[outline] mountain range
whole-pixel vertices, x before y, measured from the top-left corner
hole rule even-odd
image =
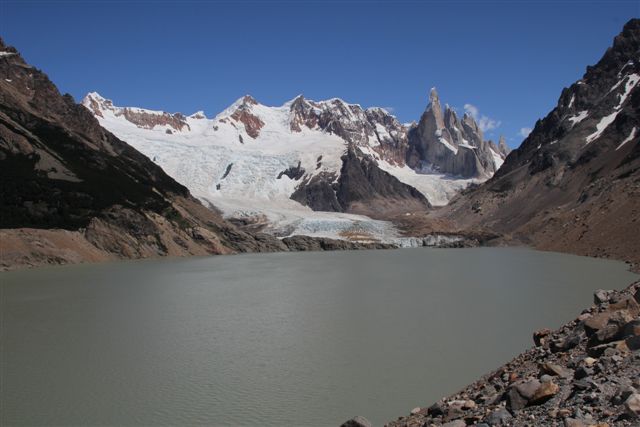
[[[417,123],[402,124],[383,108],[366,108],[337,99],[313,102],[301,95],[278,107],[265,106],[248,95],[239,99],[224,111],[209,120],[202,111],[191,115],[118,106],[96,93],[89,93],[82,102],[104,127],[146,155],[206,204],[220,208],[227,218],[266,226],[264,230],[281,237],[296,234],[337,237],[355,233],[384,239],[393,234],[384,226],[369,219],[386,220],[396,215],[443,205],[460,190],[471,184],[485,181],[499,168],[509,151],[503,140],[499,146],[484,140],[482,132],[473,118],[465,113],[461,121],[447,105],[443,111],[436,90],[432,88],[425,112]],[[319,212],[344,213],[328,215]]]
[[[119,258],[315,248],[351,248],[345,241],[405,245],[406,239],[438,234],[610,257],[639,262],[640,250],[638,242],[640,141],[640,20],[629,21],[600,61],[571,86],[562,90],[557,106],[537,125],[519,148],[510,152],[502,138],[497,144],[487,140],[471,115],[458,116],[453,108],[442,106],[436,89],[430,91],[425,111],[416,123],[403,124],[383,108],[366,108],[337,99],[314,101],[299,96],[278,107],[264,106],[248,94],[211,119],[201,112],[190,115],[120,106],[94,92],[77,104],[70,95],[61,95],[45,74],[25,62],[16,49],[0,43],[0,154],[2,186],[0,246],[3,266],[72,262]]]

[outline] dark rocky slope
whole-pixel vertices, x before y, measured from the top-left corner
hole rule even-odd
[[[458,393],[422,408],[415,408],[410,415],[389,423],[388,427],[413,427],[434,426],[463,427],[468,425],[489,426],[558,426],[573,427],[596,426],[639,426],[640,420],[640,282],[636,282],[623,291],[599,291],[594,294],[595,305],[584,311],[574,320],[556,331],[540,330],[533,334],[534,346],[497,370],[483,377]]]
[[[232,253],[236,252],[336,248],[356,249],[369,246],[347,243],[336,243],[326,238],[314,244],[295,238],[288,244],[271,236],[245,232],[224,220],[217,212],[204,207],[192,197],[186,188],[176,182],[146,157],[101,127],[90,112],[67,95],[62,96],[44,73],[27,64],[15,49],[7,46],[0,39],[0,257],[0,269],[34,265],[171,255],[176,256]]]
[[[374,160],[364,155],[352,144],[342,158],[342,167],[337,182],[333,183],[335,177],[316,176],[308,182],[302,182],[290,198],[317,211],[330,211],[354,213],[368,215],[374,218],[387,218],[391,215],[401,212],[421,210],[431,207],[426,198],[414,188],[401,182],[396,178],[378,167]]]
[[[542,249],[621,259],[639,264],[640,257],[640,83],[640,20],[634,19],[626,24],[622,32],[596,65],[588,67],[583,78],[562,91],[557,107],[536,124],[533,131],[518,149],[511,152],[495,176],[485,183],[456,197],[446,208],[438,212],[434,217],[453,221],[457,228],[488,231],[502,235],[504,241],[523,243]]]

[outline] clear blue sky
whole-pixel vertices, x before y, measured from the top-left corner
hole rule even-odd
[[[29,62],[44,70],[59,87],[79,100],[89,91],[97,91],[117,104],[190,113],[203,109],[211,117],[245,94],[250,94],[266,105],[279,105],[300,93],[311,99],[339,98],[366,106],[389,106],[402,122],[417,120],[426,106],[430,86],[437,86],[441,100],[463,112],[464,104],[472,104],[497,127],[486,134],[490,138],[505,133],[511,146],[519,146],[521,128],[530,128],[555,105],[562,89],[581,77],[587,65],[596,63],[627,20],[640,16],[640,1],[346,1],[86,1],[0,1],[0,32],[6,43],[16,46]]]

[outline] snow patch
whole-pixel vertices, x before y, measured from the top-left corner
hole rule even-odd
[[[450,143],[445,137],[441,136],[440,135],[438,139],[440,143],[441,143],[447,148],[455,154],[457,154],[458,150],[455,146]]]
[[[636,138],[637,128],[635,127],[634,126],[629,135],[626,139],[622,141],[616,149],[617,150],[619,149],[627,143],[631,141],[635,138]]]
[[[578,123],[582,121],[587,117],[589,113],[588,110],[585,110],[578,113],[578,114],[568,118],[568,120],[572,122],[572,126],[574,126]]]
[[[495,152],[492,148],[491,151],[492,156],[496,172],[503,164],[504,162],[504,160],[500,154]]]
[[[619,114],[620,110],[618,110],[607,116],[604,116],[596,126],[596,132],[593,133],[586,138],[586,144],[588,144],[600,137],[602,133],[615,119],[618,114]]]
[[[640,75],[636,74],[632,74],[627,76],[627,81],[625,87],[624,93],[620,94],[620,99],[618,105],[614,109],[620,109],[627,98],[632,89],[637,85],[638,81],[640,81]]]

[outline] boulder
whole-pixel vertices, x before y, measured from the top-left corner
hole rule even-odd
[[[536,331],[533,333],[533,337],[534,343],[537,346],[542,346],[547,342],[547,338],[551,333],[552,332],[549,328],[545,328]]]
[[[541,366],[541,370],[548,375],[557,376],[564,378],[570,378],[574,375],[574,371],[568,368],[563,367],[559,365],[545,362]]]
[[[495,426],[508,425],[509,422],[513,417],[510,412],[503,408],[494,411],[487,416],[483,421],[487,424],[491,426]]]
[[[621,328],[626,324],[634,320],[634,316],[629,310],[621,309],[621,310],[601,312],[585,320],[583,323],[584,328],[588,336],[591,336],[601,330],[609,326],[613,328]]]
[[[592,347],[587,348],[587,352],[589,356],[594,357],[599,357],[603,355],[608,350],[612,351],[627,352],[630,350],[625,340],[620,340],[614,341],[608,343],[602,344]]]
[[[594,292],[594,303],[597,305],[607,302],[609,302],[609,300],[614,291],[610,290],[607,290],[599,289]]]
[[[640,418],[640,394],[636,393],[632,393],[627,399],[624,403],[625,411],[630,417],[635,418]]]
[[[357,416],[345,422],[340,426],[342,427],[372,427],[372,424],[365,417],[359,416]]]
[[[629,312],[633,316],[637,316],[640,312],[640,306],[633,297],[627,296],[615,302],[612,302],[609,306],[609,310],[619,311],[620,310],[625,310]]]
[[[628,349],[632,351],[635,351],[640,350],[640,336],[631,336],[625,339],[625,344]]]
[[[631,321],[624,325],[622,334],[624,338],[625,337],[636,336],[640,336],[640,319],[635,319]]]
[[[560,389],[558,385],[552,382],[544,382],[536,391],[530,400],[528,405],[538,405],[543,403],[550,399],[557,394]]]

